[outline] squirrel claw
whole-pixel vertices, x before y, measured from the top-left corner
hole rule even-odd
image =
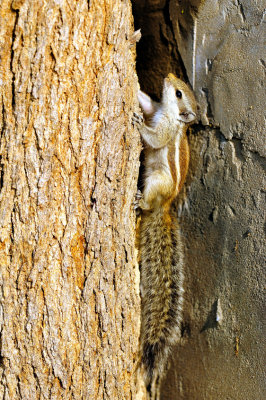
[[[137,209],[140,213],[140,201],[142,200],[143,196],[142,192],[138,189],[136,194],[134,202],[133,201],[134,208],[137,212]]]
[[[136,197],[135,195],[136,200],[140,200],[143,196],[142,192],[140,192],[142,191],[138,189],[136,193]]]
[[[138,126],[142,125],[144,120],[142,115],[139,114],[134,112],[133,115],[132,119],[133,125],[140,125]]]

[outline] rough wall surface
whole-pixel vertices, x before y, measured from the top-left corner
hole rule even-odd
[[[10,400],[65,399],[129,399],[135,396],[135,387],[133,379],[139,332],[139,301],[134,244],[135,234],[135,214],[132,205],[137,185],[140,144],[138,131],[132,128],[131,115],[138,107],[136,97],[138,86],[135,70],[135,48],[128,39],[133,32],[133,24],[130,1],[111,0],[47,1],[23,0],[14,1],[2,0],[0,7],[0,85],[1,89],[0,104],[1,175],[0,184],[0,351],[0,399]]]
[[[264,125],[263,109],[265,102],[263,83],[265,79],[265,68],[263,42],[263,2],[250,0],[238,1],[221,0],[189,1],[185,0],[155,1],[146,1],[146,10],[150,7],[149,18],[153,18],[151,7],[160,3],[161,24],[169,26],[183,61],[183,75],[187,76],[194,89],[201,107],[201,124],[193,129],[189,136],[191,155],[190,171],[186,186],[187,200],[181,219],[186,250],[186,284],[183,335],[180,346],[174,349],[170,368],[162,386],[162,400],[233,400],[261,400],[265,398],[265,376],[263,366],[264,343],[263,330],[263,250],[264,245],[263,216],[264,201],[263,176],[265,168]],[[139,72],[141,81],[143,76],[140,65]],[[147,92],[156,94],[152,87]],[[160,26],[162,32],[167,28]]]

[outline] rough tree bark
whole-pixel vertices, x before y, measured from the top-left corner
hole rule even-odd
[[[0,239],[1,291],[0,326],[1,336],[0,399],[134,399],[135,387],[133,376],[139,333],[139,299],[136,281],[138,276],[134,251],[135,219],[132,204],[136,187],[140,146],[138,132],[131,126],[131,116],[136,104],[137,79],[135,72],[135,51],[128,40],[133,31],[130,1],[117,0],[69,1],[3,0],[1,4],[0,24],[1,86],[1,124]]]

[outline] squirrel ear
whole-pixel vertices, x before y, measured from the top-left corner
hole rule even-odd
[[[148,95],[141,91],[139,91],[138,94],[138,99],[143,112],[145,113],[143,114],[149,115],[153,114],[155,111],[154,106],[152,100]]]
[[[172,86],[173,86],[169,78],[169,76],[167,76],[164,80],[163,85],[163,89],[168,89]],[[168,74],[171,75],[173,74]]]

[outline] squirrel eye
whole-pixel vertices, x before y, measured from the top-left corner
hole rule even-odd
[[[182,92],[179,90],[176,91],[176,96],[179,98],[183,97],[182,96]]]

